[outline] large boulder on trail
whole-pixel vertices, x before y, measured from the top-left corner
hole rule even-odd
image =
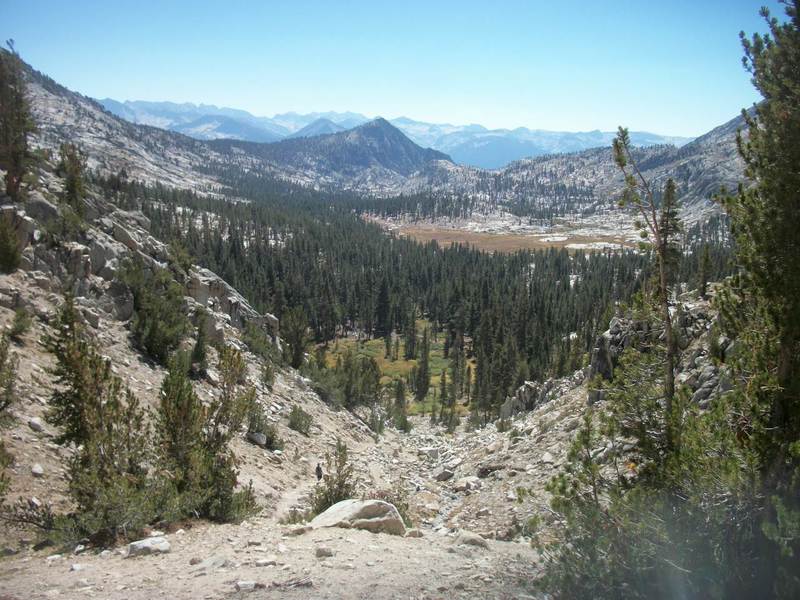
[[[361,529],[376,533],[385,533],[394,535],[405,536],[406,530],[402,518],[394,505],[383,501],[348,499],[335,504],[314,518],[310,523],[311,528],[335,527]]]

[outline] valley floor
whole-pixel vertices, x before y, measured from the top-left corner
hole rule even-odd
[[[423,243],[436,240],[442,246],[458,243],[473,246],[483,251],[511,253],[520,250],[538,250],[550,248],[564,248],[568,250],[611,249],[630,249],[636,247],[638,236],[632,228],[630,217],[625,214],[601,214],[585,217],[559,218],[550,226],[528,223],[528,218],[522,218],[500,211],[460,219],[441,218],[429,220],[411,220],[404,218],[369,218],[387,230]]]

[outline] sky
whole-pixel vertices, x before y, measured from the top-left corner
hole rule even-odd
[[[117,0],[0,0],[0,40],[13,38],[23,59],[68,88],[95,98],[206,103],[243,109],[262,117],[284,112],[351,111],[388,118],[405,116],[422,121],[459,124],[478,123],[491,128],[523,127],[564,131],[613,130],[620,125],[661,134],[696,136],[728,120],[759,99],[742,64],[739,31],[762,32],[767,28],[757,11],[764,4],[777,16],[784,17],[777,0],[503,0],[487,1],[408,0],[384,2],[282,0],[278,1],[138,0],[124,3]]]

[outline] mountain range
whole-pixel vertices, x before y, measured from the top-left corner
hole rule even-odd
[[[151,125],[186,134],[197,139],[207,140],[223,138],[257,142],[272,142],[291,137],[308,137],[335,132],[359,126],[371,120],[362,114],[350,112],[331,112],[300,114],[290,112],[269,117],[257,117],[245,111],[202,104],[136,101],[121,102],[108,98],[99,101],[107,110],[133,123]],[[404,116],[388,121],[416,143],[448,154],[456,163],[490,169],[499,169],[516,160],[548,154],[577,151],[609,145],[616,133],[599,131],[579,132],[559,132],[521,127],[514,129],[491,129],[475,124],[461,126],[420,122]],[[631,132],[632,142],[638,146],[669,144],[680,146],[688,142],[691,138],[659,135],[646,132]]]
[[[608,147],[544,155],[513,162],[503,169],[491,170],[458,164],[450,155],[418,145],[392,122],[379,118],[348,129],[310,137],[295,137],[270,143],[226,139],[200,140],[152,125],[135,124],[117,116],[95,101],[67,89],[32,69],[28,69],[28,93],[38,130],[34,142],[39,147],[55,149],[66,139],[78,144],[86,155],[89,167],[104,173],[126,172],[129,177],[147,182],[192,189],[205,193],[226,193],[232,181],[251,176],[324,191],[340,191],[375,197],[419,195],[447,199],[467,199],[472,210],[535,214],[542,209],[552,215],[601,215],[618,210],[615,203],[624,184]],[[643,174],[659,185],[668,177],[675,178],[687,215],[700,217],[713,205],[708,199],[723,185],[733,189],[743,178],[743,166],[736,149],[736,131],[743,126],[742,116],[681,147],[663,144],[635,149]],[[284,125],[298,126],[303,120],[291,115],[282,117]],[[320,118],[336,123],[327,116],[316,115],[317,128],[331,127]],[[193,123],[199,117],[186,109],[185,123]]]

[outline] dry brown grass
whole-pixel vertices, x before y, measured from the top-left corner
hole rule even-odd
[[[616,244],[628,248],[633,246],[620,236],[594,236],[570,235],[565,232],[554,233],[541,237],[531,235],[511,233],[496,234],[492,233],[483,233],[426,226],[403,226],[396,230],[399,235],[409,237],[423,243],[434,240],[442,246],[447,246],[453,243],[466,244],[488,252],[510,253],[519,250],[531,250],[544,249],[552,247],[561,248],[571,244],[587,244],[597,242]],[[550,236],[563,236],[568,238],[562,241],[552,241],[544,239]]]

